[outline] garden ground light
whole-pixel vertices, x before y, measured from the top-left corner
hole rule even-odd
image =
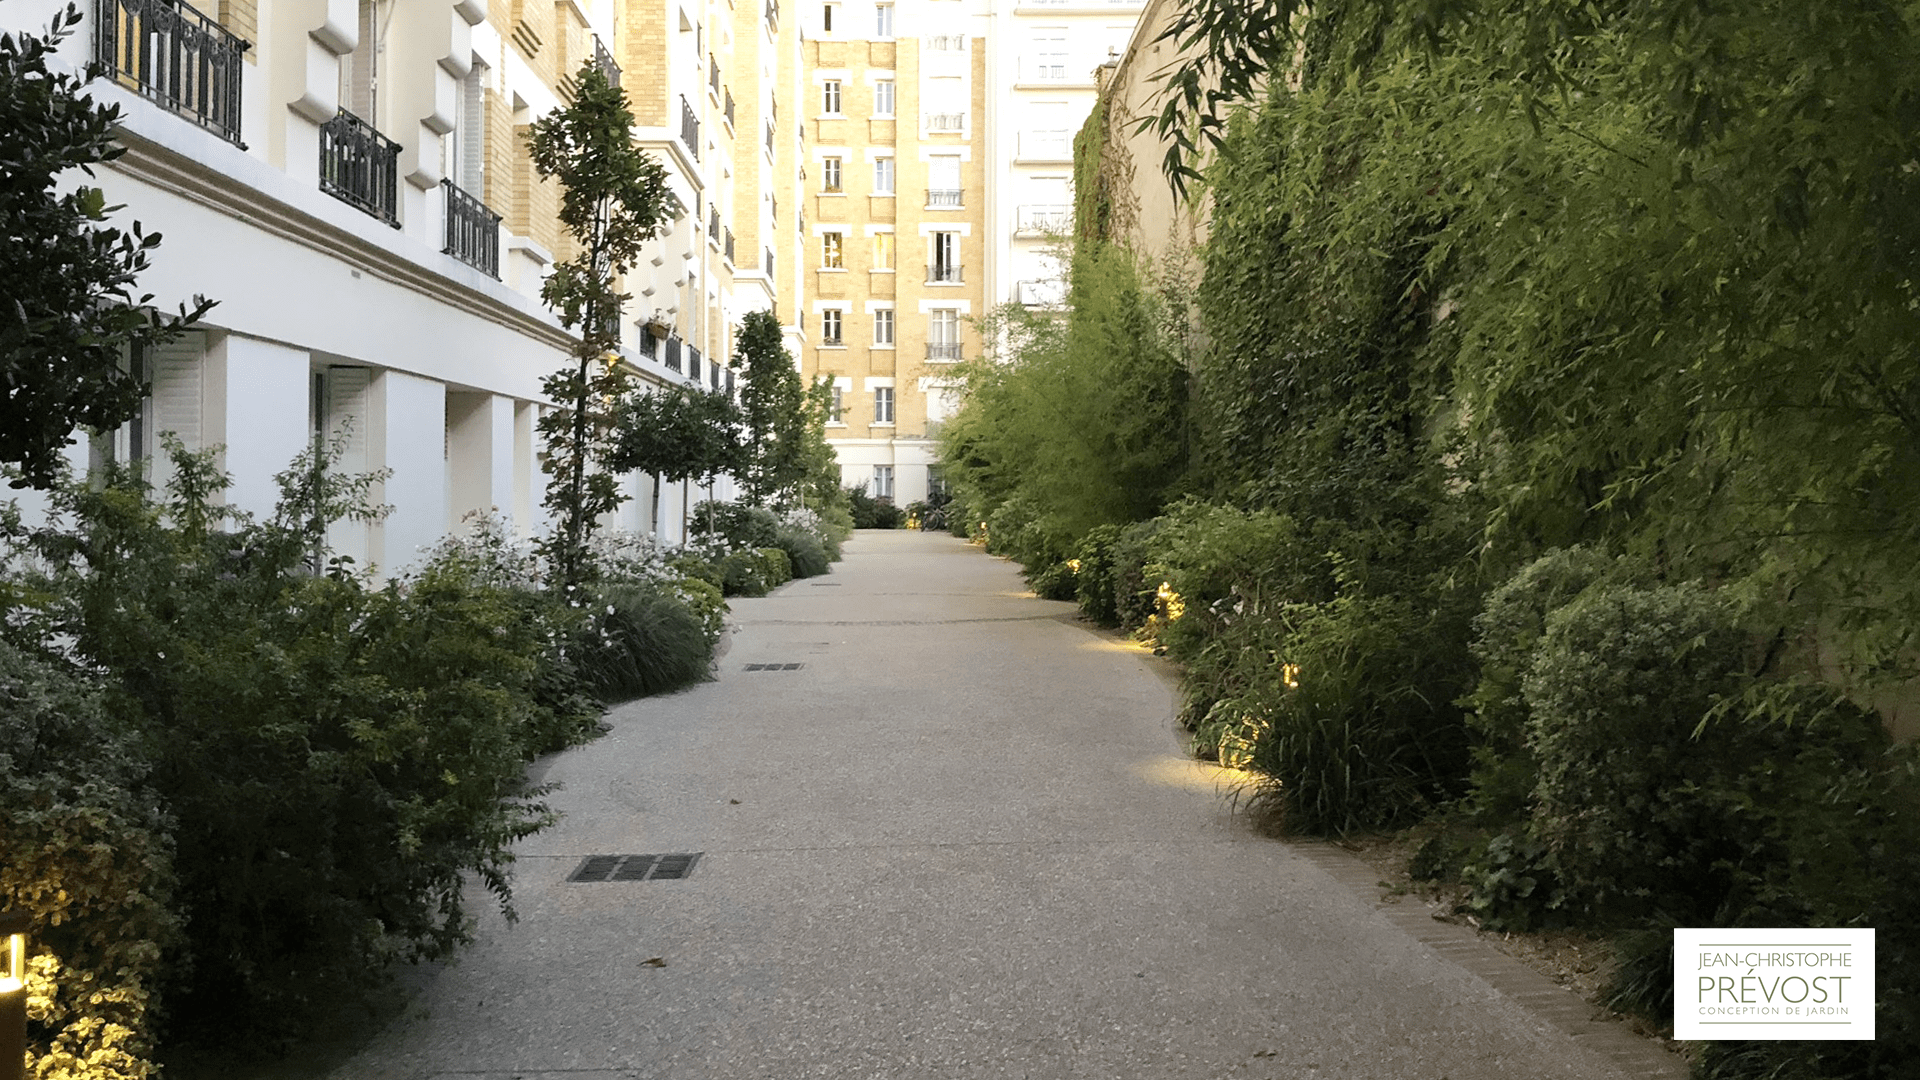
[[[4,967],[0,969],[0,1080],[23,1080],[26,1052],[26,970],[25,957],[26,933],[30,926],[30,916],[23,912],[0,912],[0,933],[5,939]]]

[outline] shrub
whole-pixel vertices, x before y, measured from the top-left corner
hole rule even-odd
[[[1068,562],[1062,561],[1042,563],[1024,570],[1023,577],[1038,598],[1050,600],[1073,600],[1077,597],[1078,580],[1074,569]]]
[[[676,589],[655,585],[602,585],[590,592],[594,608],[573,640],[577,665],[588,685],[603,701],[614,702],[676,690],[706,679],[710,675],[715,641],[709,616],[687,602],[686,590],[711,590],[704,582]]]
[[[1521,685],[1550,614],[1607,574],[1614,562],[1586,548],[1552,551],[1523,568],[1489,595],[1482,611],[1474,620],[1473,656],[1480,676],[1469,703],[1468,724],[1475,738],[1473,784],[1469,812],[1479,820],[1491,823],[1519,822],[1527,816],[1538,769],[1526,741],[1527,713]]]
[[[1118,526],[1104,525],[1092,529],[1082,537],[1075,555],[1075,598],[1084,618],[1104,626],[1116,626],[1118,619],[1114,583],[1114,549],[1122,533]]]
[[[27,983],[30,1015],[27,1075],[105,1080],[135,1080],[151,1076],[152,1020],[163,952],[176,938],[179,924],[170,903],[174,884],[171,823],[148,781],[149,761],[129,732],[108,720],[98,688],[55,662],[0,640],[0,906],[33,917]]]
[[[210,503],[222,483],[209,454],[176,455],[176,482],[165,518],[136,482],[115,474],[103,489],[71,488],[59,494],[59,509],[73,530],[45,530],[34,537],[48,575],[35,585],[51,601],[44,618],[86,661],[111,673],[112,711],[141,732],[155,762],[150,782],[177,821],[175,866],[184,921],[179,952],[169,962],[168,1009],[181,1028],[259,1044],[296,1030],[318,1000],[353,1000],[389,960],[446,956],[470,935],[462,883],[470,874],[507,904],[511,845],[551,820],[523,776],[540,708],[535,695],[547,627],[457,562],[375,591],[342,571],[315,577],[308,564],[324,523],[365,487],[308,459],[282,475],[284,496],[272,520],[255,523]]]
[[[791,567],[785,552],[777,548],[763,548],[730,552],[720,560],[719,565],[723,580],[722,587],[725,595],[732,596],[760,597],[792,578]]]
[[[683,549],[670,557],[668,564],[673,573],[680,579],[702,581],[716,589],[725,590],[725,574],[718,558],[694,549]]]
[[[831,569],[828,552],[822,539],[815,533],[784,524],[776,531],[773,546],[784,552],[789,560],[793,577],[804,578],[827,574]]]
[[[728,549],[768,547],[774,545],[781,521],[770,509],[738,503],[704,501],[695,506],[692,518],[692,527],[695,532],[721,538]]]
[[[1689,901],[1726,888],[1714,864],[1736,841],[1738,812],[1722,798],[1733,762],[1717,758],[1736,748],[1717,736],[1710,744],[1694,740],[1694,731],[1716,703],[1739,690],[1745,642],[1724,599],[1695,584],[1648,589],[1620,587],[1591,590],[1552,614],[1523,681],[1530,745],[1539,762],[1532,830],[1550,848],[1565,902],[1607,919],[1664,909],[1681,918],[1711,916]]]
[[[1258,798],[1280,810],[1289,831],[1324,834],[1401,824],[1429,811],[1464,788],[1466,757],[1464,722],[1455,701],[1464,689],[1465,620],[1441,604],[1421,606],[1406,599],[1343,595],[1325,604],[1284,606],[1274,616],[1286,632],[1279,654],[1253,657],[1261,673],[1234,697],[1222,699],[1211,711],[1240,719],[1246,766],[1264,779]]]
[[[868,495],[864,485],[846,488],[853,527],[863,529],[898,529],[905,526],[906,512],[890,503]]]
[[[1147,568],[1162,521],[1158,518],[1124,527],[1113,545],[1111,557],[1111,590],[1114,598],[1115,612],[1120,626],[1130,629],[1142,627],[1154,613],[1157,581],[1150,581]]]

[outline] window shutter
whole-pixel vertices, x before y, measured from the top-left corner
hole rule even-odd
[[[344,434],[345,440],[340,457],[333,464],[334,471],[347,474],[368,472],[368,398],[371,370],[363,367],[333,366],[328,369],[327,380],[326,429],[329,446]]]
[[[146,450],[152,454],[153,467],[150,479],[157,493],[162,492],[173,475],[173,464],[165,450],[161,435],[171,431],[189,451],[203,449],[203,401],[204,377],[203,336],[190,331],[171,342],[148,347],[147,352],[151,382],[152,411],[151,444]]]

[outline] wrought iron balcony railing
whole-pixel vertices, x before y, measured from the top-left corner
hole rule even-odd
[[[725,228],[723,232],[724,241],[723,246],[724,258],[729,264],[733,264],[735,260],[735,238],[730,228]]]
[[[721,90],[721,73],[717,58],[710,55],[709,84],[711,91],[717,96]]]
[[[721,366],[717,363],[709,363],[709,380],[710,388],[714,390],[720,390],[722,383]]]
[[[660,340],[650,329],[642,326],[639,336],[639,351],[644,358],[658,360],[660,351],[659,344]]]
[[[725,92],[723,110],[723,114],[727,123],[731,128],[735,123],[736,102],[729,88]]]
[[[927,207],[932,208],[957,208],[963,206],[963,189],[929,189],[927,197]]]
[[[682,113],[680,138],[697,162],[700,157],[700,122],[691,104],[682,96]]]
[[[1023,205],[1017,208],[1016,231],[1025,234],[1061,232],[1069,230],[1072,225],[1072,206],[1063,204]]]
[[[965,125],[965,112],[959,112],[955,113],[929,113],[926,117],[926,127],[929,132],[962,132]]]
[[[181,0],[97,0],[95,10],[95,58],[105,67],[108,77],[244,148],[241,137],[242,55],[251,45]]]
[[[715,206],[710,208],[710,213],[708,225],[708,232],[709,238],[717,242],[720,236],[721,224],[721,218],[719,209]]]
[[[770,27],[777,32],[779,15],[779,5],[777,0],[767,0],[765,7],[765,18]]]
[[[682,350],[682,340],[674,335],[669,335],[666,340],[665,366],[676,373],[682,370],[681,354]]]
[[[398,144],[384,136],[364,120],[342,109],[334,118],[320,126],[320,186],[323,191],[397,228],[397,170]]]
[[[617,87],[621,85],[621,70],[611,53],[606,49],[602,41],[595,34],[594,39],[594,62],[606,76],[611,85]]]
[[[700,379],[702,371],[701,364],[702,359],[700,351],[696,348],[688,346],[686,350],[687,356],[687,368],[686,373],[690,379],[696,382]]]
[[[927,280],[928,284],[941,283],[963,283],[962,267],[957,264],[943,265],[937,264],[930,267]]]
[[[445,210],[445,253],[498,279],[499,275],[499,227],[502,217],[451,181],[444,178],[441,183]]]
[[[927,356],[928,360],[951,361],[961,360],[961,344],[957,342],[936,342],[927,343]]]

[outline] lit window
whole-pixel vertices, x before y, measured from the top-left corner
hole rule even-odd
[[[895,190],[895,162],[893,158],[877,158],[874,162],[874,194],[892,194]]]
[[[836,309],[827,309],[822,314],[822,324],[823,344],[838,345],[843,343],[842,333],[843,313]]]
[[[823,160],[823,190],[830,193],[839,193],[842,189],[842,159],[838,157],[828,157]]]
[[[895,82],[891,80],[881,80],[874,83],[874,115],[879,116],[892,116],[895,112]]]
[[[829,232],[822,234],[823,250],[822,267],[827,268],[838,269],[843,268],[843,234],[839,232]]]
[[[894,268],[894,248],[895,238],[891,232],[873,234],[872,269],[879,270],[890,270]]]
[[[882,309],[874,312],[873,319],[874,345],[894,345],[894,312],[890,309]]]
[[[842,83],[838,80],[828,80],[823,83],[823,111],[828,114],[840,114],[842,110]]]
[[[874,418],[874,424],[894,424],[894,390],[890,387],[880,387],[875,389]],[[891,495],[890,483],[886,494]]]

